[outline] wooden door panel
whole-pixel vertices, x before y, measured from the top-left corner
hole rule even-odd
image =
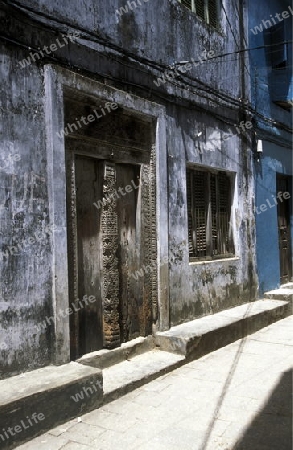
[[[103,344],[101,281],[100,240],[100,210],[94,207],[94,203],[102,197],[102,178],[101,163],[94,159],[76,156],[75,163],[76,200],[77,234],[77,254],[78,276],[78,297],[81,300],[85,294],[87,297],[94,296],[96,300],[88,303],[85,307],[81,308],[79,315],[79,353],[82,354],[101,349]]]
[[[140,321],[141,311],[143,307],[143,277],[139,276],[135,280],[134,274],[141,270],[143,263],[141,251],[141,208],[139,185],[140,167],[128,164],[116,164],[117,192],[121,189],[117,203],[118,224],[119,236],[119,253],[120,291],[120,321],[122,342],[124,342],[142,335],[142,329]],[[124,191],[127,185],[130,192]]]
[[[278,210],[278,228],[279,240],[280,262],[280,280],[282,284],[289,282],[291,278],[291,250],[290,246],[291,241],[290,230],[290,199],[284,199],[283,194],[280,200],[279,198],[277,210]],[[289,178],[278,174],[277,179],[277,194],[280,193],[289,192]]]

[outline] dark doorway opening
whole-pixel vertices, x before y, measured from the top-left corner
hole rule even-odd
[[[77,310],[70,317],[71,358],[75,359],[87,353],[105,348],[115,348],[123,343],[140,336],[146,336],[152,333],[152,310],[151,273],[145,269],[149,249],[144,246],[146,235],[150,236],[150,229],[146,230],[144,219],[146,205],[144,199],[149,190],[147,185],[141,186],[140,182],[142,166],[136,164],[118,163],[74,154],[69,159],[69,163],[72,167],[68,172],[68,196],[67,200],[68,220],[68,238],[70,303],[76,305]],[[83,302],[84,296],[92,301]],[[153,268],[148,264],[149,270]]]
[[[277,197],[279,194],[278,207],[277,205],[278,217],[278,231],[279,241],[280,263],[280,280],[281,284],[287,283],[291,280],[292,274],[291,242],[290,224],[291,204],[292,200],[291,195],[291,178],[277,173]]]

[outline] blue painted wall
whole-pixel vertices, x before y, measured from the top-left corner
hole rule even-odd
[[[285,96],[289,101],[292,96],[292,44],[288,44],[288,55],[287,68],[277,71],[272,69],[268,47],[250,51],[251,83],[251,99],[252,105],[261,116],[255,115],[256,133],[263,143],[263,155],[259,162],[255,161],[255,206],[259,208],[261,204],[266,204],[268,199],[272,205],[272,196],[276,194],[276,177],[278,173],[292,176],[292,134],[276,124],[267,122],[265,118],[271,119],[291,128],[292,124],[292,113],[282,108],[272,101],[275,100]],[[269,208],[263,212],[255,213],[256,229],[257,266],[259,281],[259,293],[261,297],[266,291],[278,288],[280,284],[280,270],[277,216],[277,206]],[[286,1],[266,0],[253,1],[249,0],[247,4],[247,10],[249,34],[249,48],[261,47],[268,44],[268,32],[264,25],[264,21],[274,18],[275,22],[280,23],[275,14],[287,11],[291,14],[285,21],[286,40],[292,41],[292,15]],[[293,220],[291,207],[291,237],[293,237]],[[264,31],[255,33],[256,27],[261,25]],[[267,27],[270,23],[266,22]]]
[[[292,43],[288,43],[287,48],[287,68],[280,70],[273,70],[271,64],[271,50],[268,46],[270,42],[269,39],[269,23],[266,21],[273,16],[275,23],[281,23],[275,17],[283,12],[290,14],[288,18],[283,20],[285,28],[285,37],[287,41],[292,41],[292,22],[293,16],[288,8],[290,2],[277,0],[248,0],[248,23],[249,49],[259,48],[249,51],[250,61],[251,83],[251,94],[252,106],[261,114],[285,124],[291,127],[292,119],[291,113],[272,102],[277,98],[282,96],[286,89],[286,96],[288,100],[293,100],[292,91],[293,82],[292,71]],[[291,137],[287,136],[279,129],[258,118],[258,126],[269,133],[273,133],[283,139],[290,141]],[[255,27],[262,28],[262,32],[257,32]],[[263,23],[264,21],[267,26],[267,30]],[[272,18],[270,21],[273,24]]]
[[[256,237],[257,263],[259,279],[259,291],[261,296],[264,292],[280,287],[280,281],[279,246],[278,236],[277,213],[277,206],[274,206],[273,196],[276,196],[276,177],[277,173],[281,173],[285,175],[292,175],[292,152],[275,144],[264,141],[263,144],[264,155],[256,166],[256,196],[255,201],[258,213],[255,214],[256,220]],[[261,212],[259,208],[262,204],[268,205],[267,199],[272,206],[268,207],[266,211]],[[293,221],[291,216],[291,236],[293,236]]]

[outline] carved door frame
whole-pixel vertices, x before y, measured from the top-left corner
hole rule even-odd
[[[68,288],[67,235],[66,197],[66,146],[65,139],[60,131],[64,129],[64,96],[67,89],[78,92],[96,99],[116,103],[132,114],[152,122],[154,139],[152,144],[153,160],[155,165],[154,170],[156,177],[152,194],[155,198],[156,220],[155,224],[157,241],[156,252],[157,276],[152,280],[153,290],[157,293],[154,307],[157,308],[156,320],[153,326],[153,333],[169,329],[169,275],[168,252],[168,216],[167,177],[167,162],[165,108],[159,105],[121,91],[84,77],[68,70],[51,65],[45,65],[45,104],[46,126],[46,143],[48,175],[49,220],[53,230],[51,246],[52,250],[52,299],[55,322],[52,363],[63,364],[70,361],[70,346],[69,317],[59,314],[60,310],[65,311],[68,307]]]

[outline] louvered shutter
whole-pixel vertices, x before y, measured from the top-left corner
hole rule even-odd
[[[284,22],[280,22],[280,23],[270,28],[271,48],[270,47],[272,66],[274,68],[278,68],[279,66],[283,67],[287,60],[287,46],[288,45],[284,44],[285,38],[285,29]]]
[[[192,9],[192,0],[181,0],[182,5],[186,6],[187,8]]]
[[[192,172],[191,170],[187,170],[187,179],[186,177],[187,185],[187,200],[188,222],[188,234],[189,252],[189,256],[192,257],[195,255],[195,251],[193,239],[194,227],[193,215],[192,206]]]
[[[218,210],[217,206],[218,202],[217,195],[217,175],[211,173],[210,176],[210,199],[211,209],[211,213],[212,241],[212,254],[217,256],[218,252],[218,225],[217,221],[218,215]]]
[[[218,13],[217,4],[217,0],[208,0],[208,6],[209,24],[213,26],[215,28],[217,28],[218,24]]]
[[[194,200],[195,220],[196,247],[196,257],[202,257],[207,255],[207,244],[206,240],[207,216],[206,192],[207,178],[207,173],[200,171],[194,171],[193,184],[193,196]]]
[[[219,172],[187,169],[187,196],[188,226],[189,256],[197,258],[214,257],[234,254],[233,234],[231,223],[231,215],[232,183],[230,176],[221,171]]]
[[[196,11],[195,11],[197,15],[198,16],[204,20],[205,20],[205,0],[195,0],[195,7]]]
[[[219,172],[218,175],[218,237],[219,253],[224,254],[229,253],[229,227],[231,208],[230,202],[231,194],[231,185],[229,177],[223,172]]]

